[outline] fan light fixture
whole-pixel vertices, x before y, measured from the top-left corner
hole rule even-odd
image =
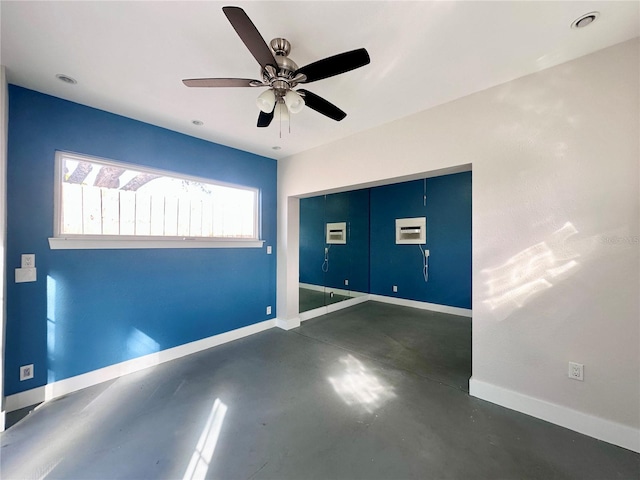
[[[263,112],[268,114],[272,112],[274,108],[276,101],[275,93],[272,89],[268,89],[260,95],[257,99],[257,105],[259,109]]]
[[[292,90],[288,90],[283,95],[279,91],[277,96],[273,89],[269,89],[259,95],[256,101],[258,108],[264,113],[269,114],[274,111],[276,104],[281,106],[277,108],[281,113],[282,118],[287,119],[289,113],[295,114],[300,112],[304,108],[305,104],[304,98],[298,93]]]
[[[288,109],[284,102],[279,101],[276,106],[275,111],[276,118],[278,118],[281,122],[284,121],[288,121],[290,118]]]
[[[298,84],[306,84],[345,73],[369,64],[371,60],[365,47],[345,52],[316,61],[300,68],[289,56],[291,45],[289,41],[280,37],[272,39],[268,46],[256,27],[243,9],[235,6],[226,6],[221,9],[233,28],[260,66],[260,79],[232,78],[206,78],[184,79],[183,84],[189,87],[267,87],[268,90],[259,95],[256,102],[260,111],[256,126],[260,128],[268,127],[277,113],[281,125],[282,120],[289,120],[289,113],[299,113],[305,106],[335,121],[340,121],[345,118],[346,113],[326,100],[305,89],[293,90]]]
[[[288,90],[284,97],[284,101],[290,113],[296,114],[300,112],[304,108],[305,104],[304,100],[300,94],[292,90]]]

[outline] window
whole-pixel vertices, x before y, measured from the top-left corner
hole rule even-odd
[[[258,190],[204,179],[65,152],[56,152],[55,216],[54,238],[50,239],[51,248],[200,248],[223,247],[261,247],[263,242],[259,240]]]

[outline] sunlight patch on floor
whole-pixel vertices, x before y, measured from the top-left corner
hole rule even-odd
[[[204,479],[206,475],[217,444],[222,425],[227,411],[227,407],[220,399],[216,399],[192,456],[182,480],[189,480]]]
[[[361,362],[350,354],[340,358],[339,361],[344,367],[344,373],[336,377],[328,377],[328,380],[331,384],[336,392],[347,405],[358,405],[364,408],[367,412],[372,413],[378,409],[389,400],[396,397],[392,387],[388,386],[377,377]]]

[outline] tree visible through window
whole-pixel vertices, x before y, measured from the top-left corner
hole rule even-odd
[[[56,157],[58,172],[58,236],[98,236],[159,237],[245,239],[258,239],[257,209],[257,189],[228,185],[197,178],[143,168],[72,154],[58,152]]]

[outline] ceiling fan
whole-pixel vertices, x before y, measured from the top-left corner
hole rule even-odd
[[[276,38],[270,41],[270,49],[244,10],[238,7],[228,6],[223,8],[223,12],[245,45],[260,65],[262,80],[234,78],[214,78],[184,79],[183,83],[189,87],[270,87],[256,99],[260,111],[257,123],[258,128],[269,126],[277,110],[281,120],[288,118],[289,112],[297,113],[306,106],[334,120],[339,121],[346,117],[346,113],[323,98],[305,89],[292,90],[299,84],[305,84],[337,75],[370,64],[370,58],[366,49],[362,48],[346,52],[317,61],[300,68],[288,56],[291,49],[290,43],[285,38]]]

